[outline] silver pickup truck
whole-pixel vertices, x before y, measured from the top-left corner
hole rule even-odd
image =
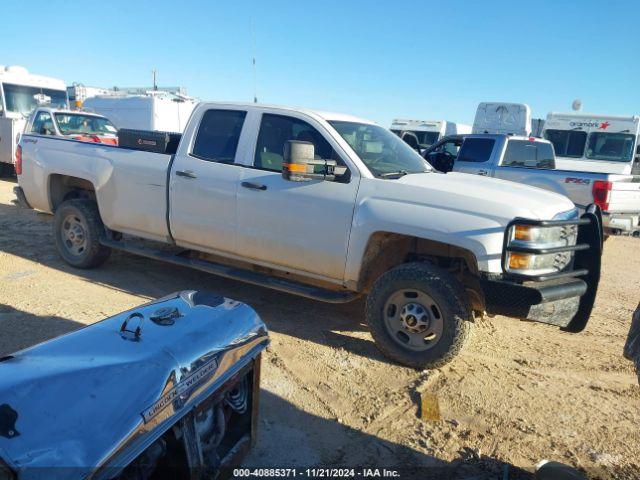
[[[447,136],[423,152],[424,157],[439,171],[448,172],[453,171],[493,177],[529,185],[559,193],[569,198],[582,211],[591,203],[597,204],[602,210],[604,228],[607,233],[635,232],[640,231],[640,176],[629,174],[617,174],[562,170],[556,169],[556,161],[553,146],[549,141],[532,137],[525,137],[500,134],[469,134]]]
[[[55,214],[54,239],[63,260],[78,268],[98,267],[114,248],[328,302],[346,302],[367,294],[366,317],[377,346],[390,358],[415,368],[436,367],[450,360],[462,347],[474,317],[485,312],[549,323],[575,333],[585,328],[600,278],[601,223],[598,207],[588,208],[581,218],[573,203],[563,196],[511,182],[454,173],[436,174],[428,163],[393,133],[371,122],[347,115],[292,108],[260,105],[203,103],[195,109],[183,135],[119,131],[119,147],[27,134],[22,137],[17,165],[20,199],[37,209]],[[136,238],[161,242],[156,249]],[[302,311],[299,328],[305,328]]]

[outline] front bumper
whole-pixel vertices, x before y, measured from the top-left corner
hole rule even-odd
[[[580,332],[585,328],[590,316],[599,284],[602,246],[602,217],[598,207],[591,204],[579,220],[539,221],[524,220],[528,224],[544,226],[578,224],[578,237],[576,246],[550,250],[538,249],[525,249],[530,253],[551,253],[571,250],[575,252],[573,270],[553,274],[534,276],[517,275],[506,271],[506,251],[516,251],[516,247],[508,246],[506,232],[503,253],[503,275],[482,278],[480,282],[483,292],[487,314],[502,315],[554,325],[571,332]]]

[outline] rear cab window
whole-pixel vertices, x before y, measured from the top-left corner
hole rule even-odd
[[[51,115],[47,112],[39,112],[33,122],[31,133],[39,134],[44,135],[52,135],[55,133],[55,129]]]
[[[479,138],[466,138],[463,143],[458,155],[457,162],[468,162],[483,163],[489,160],[491,157],[495,143],[495,139]]]
[[[192,150],[191,155],[202,160],[220,163],[230,164],[234,163],[240,136],[246,115],[246,111],[234,110],[222,110],[212,109],[205,112],[200,122]]]
[[[553,148],[550,143],[537,141],[509,139],[505,153],[502,161],[501,166],[540,169],[555,169],[555,157]]]
[[[347,167],[345,163],[322,134],[310,124],[302,120],[290,116],[264,113],[262,117],[255,150],[254,161],[254,167],[263,170],[281,172],[285,145],[288,140],[296,140],[314,143],[315,159],[335,160],[339,166]],[[346,173],[337,177],[335,181],[341,183],[349,183],[350,173],[348,167]]]

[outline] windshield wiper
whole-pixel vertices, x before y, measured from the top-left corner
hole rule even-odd
[[[429,173],[431,170],[420,171],[416,172],[412,172],[405,170],[397,170],[399,171],[381,173],[377,176],[380,178],[399,178],[410,174]]]
[[[408,174],[408,173],[410,173],[405,170],[397,170],[399,171],[381,173],[379,176],[381,178],[399,178]]]

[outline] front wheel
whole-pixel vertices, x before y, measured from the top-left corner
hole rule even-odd
[[[394,268],[383,274],[374,284],[366,302],[366,318],[377,346],[385,356],[402,364],[417,369],[439,367],[449,362],[458,354],[469,335],[472,316],[472,312],[461,283],[447,272],[437,267],[424,263],[407,263]]]
[[[99,240],[104,231],[104,227],[97,206],[93,200],[80,198],[64,201],[56,210],[53,225],[55,242],[58,252],[67,263],[77,268],[87,269],[97,267],[106,261],[110,255],[111,249],[102,245]]]

